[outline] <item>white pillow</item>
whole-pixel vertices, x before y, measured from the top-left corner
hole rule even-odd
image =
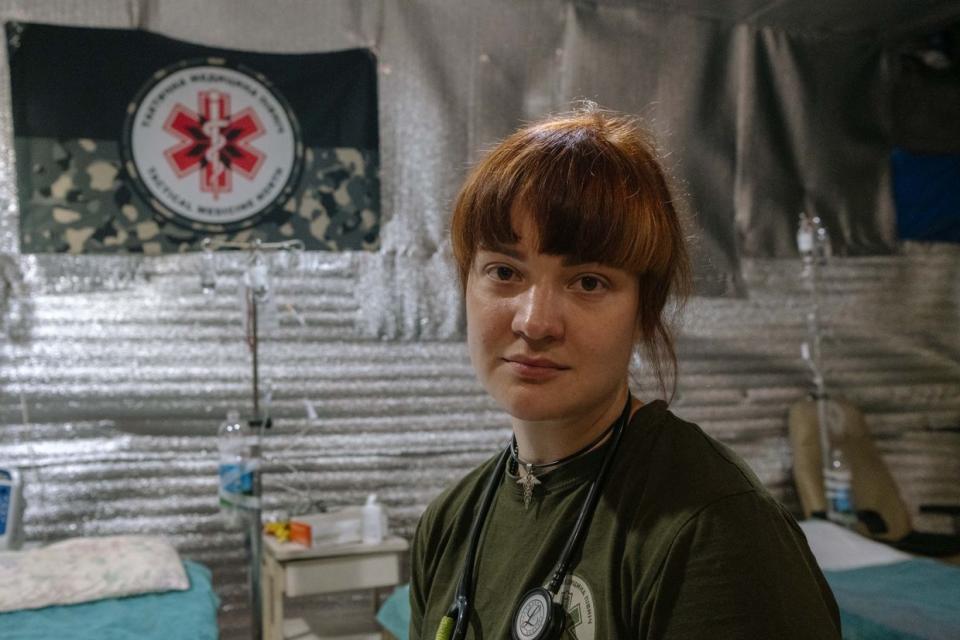
[[[799,523],[805,534],[811,550],[823,570],[842,570],[859,568],[867,566],[890,564],[911,559],[910,555],[862,536],[835,523],[819,519],[809,519]]]
[[[73,604],[108,598],[156,592],[189,589],[189,580],[177,551],[164,538],[144,536],[112,536],[96,538],[77,538],[30,550],[0,553],[0,612],[39,608],[54,605]]]

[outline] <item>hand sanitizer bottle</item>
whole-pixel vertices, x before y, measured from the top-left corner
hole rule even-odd
[[[381,543],[384,537],[384,515],[382,507],[378,502],[375,494],[370,494],[362,510],[362,542],[365,544],[377,544]]]

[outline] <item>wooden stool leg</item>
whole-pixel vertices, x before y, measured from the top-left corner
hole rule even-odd
[[[283,600],[284,578],[282,566],[271,558],[265,556],[263,570],[261,575],[263,600],[263,640],[283,640],[284,605]]]

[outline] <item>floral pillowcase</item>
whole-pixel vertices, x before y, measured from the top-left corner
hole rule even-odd
[[[44,547],[22,551],[0,553],[0,574],[8,577],[0,581],[0,612],[39,608],[54,605],[74,604],[96,600],[155,592],[189,589],[189,581],[179,555],[169,542],[160,537],[140,536],[113,536],[107,537],[71,539]]]

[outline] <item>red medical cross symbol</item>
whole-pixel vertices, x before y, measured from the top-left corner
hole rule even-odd
[[[231,176],[234,170],[251,180],[255,177],[265,158],[266,154],[248,145],[265,131],[254,110],[249,106],[234,116],[230,115],[230,95],[216,90],[198,92],[199,115],[178,102],[164,124],[164,130],[180,139],[177,145],[166,150],[164,155],[178,177],[182,178],[200,169],[200,190],[212,193],[215,201],[221,193],[230,192],[232,188]]]

